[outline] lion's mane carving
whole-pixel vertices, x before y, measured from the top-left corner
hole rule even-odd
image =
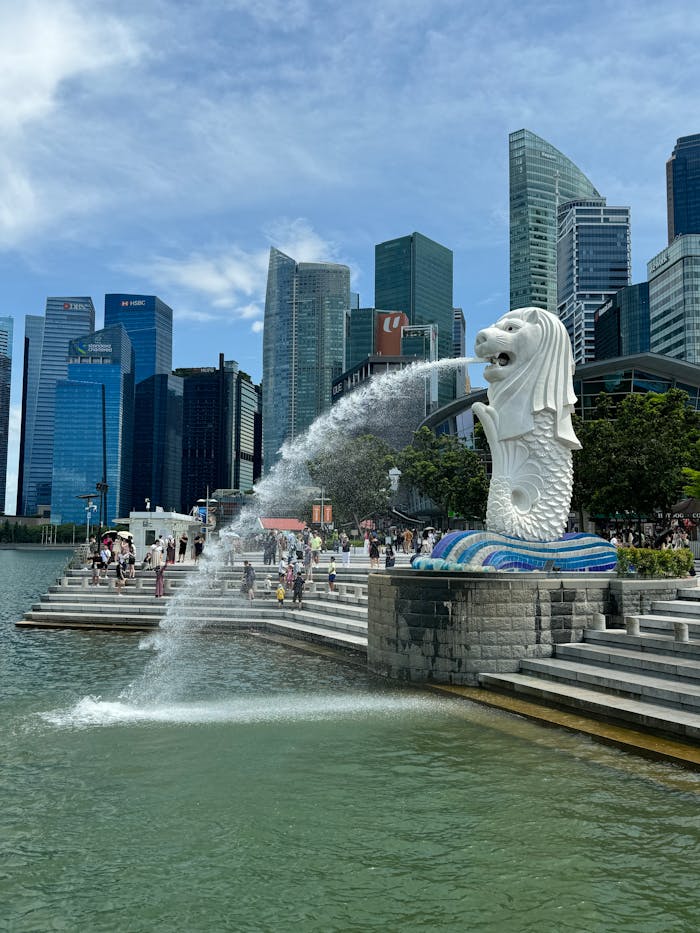
[[[508,312],[493,325],[479,332],[475,344],[476,355],[487,363],[484,375],[489,384],[488,394],[489,404],[475,403],[473,409],[483,426],[491,450],[493,467],[487,509],[487,528],[492,531],[529,540],[545,541],[556,540],[564,531],[569,511],[573,478],[571,451],[581,446],[573,430],[571,416],[576,399],[572,382],[574,367],[569,335],[557,316],[539,308],[524,308]]]

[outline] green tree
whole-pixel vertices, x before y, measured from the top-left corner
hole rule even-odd
[[[683,471],[691,462],[700,434],[700,416],[687,405],[687,394],[677,388],[664,393],[629,394],[616,406],[606,394],[598,398],[594,418],[582,423],[578,420],[576,427],[583,449],[574,453],[574,504],[595,513],[610,514],[625,512],[632,516],[648,516],[659,510],[667,514],[682,493],[684,477]]]
[[[358,529],[361,521],[371,515],[387,511],[390,499],[390,483],[388,471],[396,462],[396,452],[380,438],[369,434],[348,439],[327,452],[320,455],[308,463],[308,472],[313,482],[324,487],[325,496],[332,504],[335,525],[352,521]]]
[[[463,517],[484,519],[488,492],[488,481],[482,459],[476,453],[465,446],[457,437],[450,435],[435,435],[427,426],[414,433],[414,442],[399,454],[398,465],[402,472],[402,480],[411,483],[421,494],[430,498],[441,508],[447,520],[451,511]]]

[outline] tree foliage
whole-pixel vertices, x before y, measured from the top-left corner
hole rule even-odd
[[[605,393],[598,398],[594,418],[584,421],[576,420],[575,428],[583,449],[574,453],[574,506],[598,514],[612,515],[621,511],[636,516],[650,516],[656,511],[668,512],[672,504],[681,497],[684,480],[683,470],[691,463],[700,434],[700,417],[687,404],[687,394],[676,388],[662,394],[652,393],[627,395],[617,406]]]
[[[488,491],[488,481],[482,460],[479,455],[465,446],[457,437],[450,435],[434,435],[427,426],[414,433],[414,442],[399,454],[398,465],[402,472],[402,480],[413,484],[422,495],[427,496],[440,506],[445,515],[454,512],[463,517],[482,519],[485,514]]]
[[[386,512],[390,501],[390,482],[388,470],[396,464],[396,452],[380,438],[369,434],[347,439],[343,444],[334,446],[329,452],[320,455],[308,463],[309,474],[314,483],[324,487],[324,493],[333,506],[334,521],[336,525],[352,521],[357,528],[360,522],[373,514]]]

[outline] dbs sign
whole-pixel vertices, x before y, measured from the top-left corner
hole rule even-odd
[[[401,312],[378,313],[376,326],[375,345],[377,354],[398,356],[401,352],[401,329],[410,324],[407,315]]]

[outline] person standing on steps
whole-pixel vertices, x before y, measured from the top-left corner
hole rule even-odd
[[[178,562],[184,562],[186,558],[186,554],[188,542],[188,536],[186,532],[183,532],[179,538],[179,545]]]
[[[331,557],[329,565],[328,576],[328,583],[330,592],[335,592],[335,582],[337,570],[336,567],[335,558]]]
[[[253,602],[256,576],[255,571],[252,565],[249,561],[244,561],[243,576],[243,580],[241,589],[244,595],[246,595],[251,603]]]
[[[155,569],[155,598],[164,597],[164,572],[165,570],[164,565],[160,564]]]
[[[296,603],[298,603],[299,609],[303,609],[303,595],[305,583],[302,573],[298,572],[295,578],[293,586],[293,597],[292,608],[294,608]]]

